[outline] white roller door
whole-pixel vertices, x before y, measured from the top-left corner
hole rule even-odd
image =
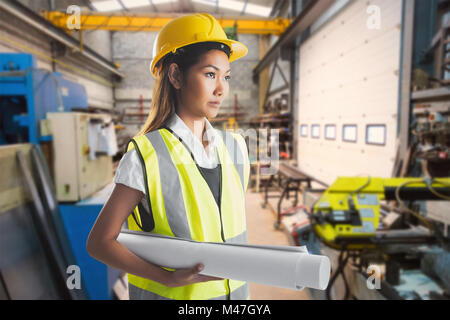
[[[338,176],[368,175],[386,177],[390,177],[396,152],[397,118],[399,99],[399,74],[401,43],[401,21],[402,1],[379,0],[377,1],[352,1],[330,20],[308,38],[300,47],[299,92],[299,104],[296,112],[299,125],[298,148],[298,163],[301,170],[323,181],[331,184]],[[371,23],[378,16],[376,11],[367,11],[368,6],[379,11],[379,28]]]

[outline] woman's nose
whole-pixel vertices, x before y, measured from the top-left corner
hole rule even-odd
[[[219,96],[223,95],[224,88],[224,84],[223,83],[219,78],[216,82],[215,94]]]

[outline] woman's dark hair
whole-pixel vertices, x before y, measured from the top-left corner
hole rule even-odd
[[[171,63],[176,63],[182,72],[184,79],[187,74],[191,66],[192,66],[198,63],[201,56],[205,53],[209,51],[214,49],[224,51],[227,55],[229,59],[230,55],[230,48],[226,45],[222,43],[214,42],[201,42],[185,46],[181,48],[177,49],[175,53],[171,52],[164,57],[160,62],[162,63],[162,69],[169,67]]]
[[[173,63],[177,64],[182,75],[183,81],[187,78],[187,75],[191,67],[199,62],[203,54],[211,50],[220,50],[224,52],[229,59],[231,52],[230,47],[222,43],[216,42],[202,42],[192,44],[179,48],[173,53],[171,52],[164,56],[157,64],[159,70],[161,70],[157,77],[153,88],[151,105],[149,114],[146,121],[137,136],[142,135],[154,130],[158,129],[163,126],[166,121],[176,112],[177,104],[176,98],[177,96],[176,90],[170,81],[168,76],[169,66]]]

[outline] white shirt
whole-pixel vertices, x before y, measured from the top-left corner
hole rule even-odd
[[[215,148],[219,140],[215,131],[209,121],[205,117],[205,139],[209,142],[206,148],[206,151],[202,143],[180,117],[175,113],[167,122],[167,126],[182,139],[192,153],[196,161],[200,167],[210,168],[214,168],[217,166],[217,162]],[[134,189],[139,190],[145,194],[146,192],[141,164],[135,148],[128,152],[126,152],[120,161],[114,178],[114,182],[123,184]]]

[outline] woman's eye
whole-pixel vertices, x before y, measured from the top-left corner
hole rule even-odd
[[[209,72],[205,74],[208,75],[214,75],[215,77],[215,73],[213,72]],[[231,78],[231,76],[226,76],[225,78],[228,82]]]

